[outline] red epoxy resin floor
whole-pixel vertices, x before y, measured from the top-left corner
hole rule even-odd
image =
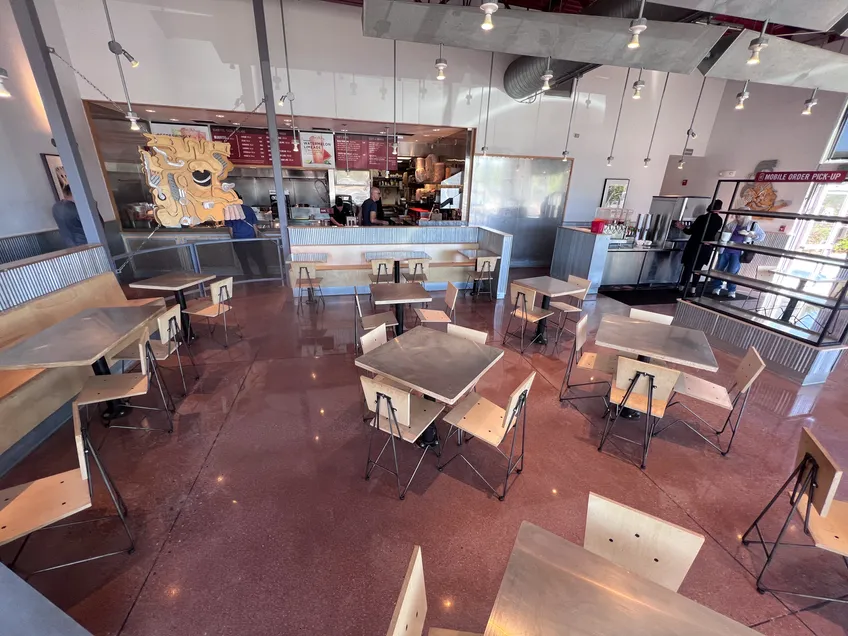
[[[173,435],[91,427],[102,456],[128,506],[137,552],[35,576],[30,582],[95,635],[149,636],[286,635],[372,635],[385,633],[414,544],[422,545],[429,608],[428,626],[483,632],[520,523],[526,519],[580,545],[589,490],[704,534],[707,540],[679,592],[767,635],[846,634],[848,607],[758,593],[753,582],[763,559],[760,548],[741,546],[739,537],[792,470],[800,427],[809,426],[837,459],[847,465],[845,368],[838,369],[826,385],[802,388],[766,371],[756,385],[731,455],[722,458],[682,426],[654,440],[646,472],[633,464],[634,450],[622,444],[597,453],[602,406],[599,400],[560,404],[557,396],[571,342],[567,334],[557,350],[532,347],[521,357],[513,347],[477,386],[479,392],[500,405],[532,368],[539,372],[528,401],[526,467],[503,503],[486,493],[471,471],[458,461],[439,474],[429,453],[404,501],[398,501],[392,476],[377,470],[370,481],[363,480],[367,445],[358,372],[353,363],[352,296],[327,298],[326,307],[297,313],[289,292],[273,286],[238,287],[234,304],[246,337],[226,350],[208,337],[202,324],[195,350],[200,377],[180,400]],[[109,522],[39,532],[31,537],[18,564],[24,571],[121,543],[120,526]],[[838,555],[785,548],[772,571],[772,585],[804,585],[809,593],[848,594],[848,568]],[[7,486],[71,467],[76,457],[68,425],[1,481]],[[505,304],[459,298],[456,323],[485,331],[499,347],[508,316]],[[627,306],[601,296],[585,305],[593,332],[604,313],[627,313]],[[720,372],[702,376],[727,385],[738,360],[716,349]],[[485,471],[502,472],[496,452],[472,444],[469,450]],[[101,483],[96,479],[94,517],[109,512]],[[176,394],[179,380],[173,358],[163,373]],[[413,447],[400,446],[407,471],[419,457]],[[0,557],[8,563],[19,543],[0,549]],[[722,413],[700,407],[703,416],[718,421]],[[441,292],[430,307],[442,308]]]

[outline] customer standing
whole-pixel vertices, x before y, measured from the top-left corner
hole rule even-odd
[[[685,228],[680,222],[676,222],[675,226],[686,234],[691,235],[683,251],[682,260],[684,267],[679,287],[683,290],[691,283],[690,293],[694,293],[701,275],[696,273],[702,267],[708,264],[712,255],[712,248],[706,246],[699,248],[701,241],[715,241],[722,227],[722,217],[715,212],[723,207],[723,202],[716,198],[707,208],[707,212],[696,218],[689,228]]]
[[[765,233],[750,216],[737,215],[730,218],[722,231],[731,234],[728,242],[737,244],[759,242],[765,238]],[[724,248],[719,256],[716,269],[731,274],[737,274],[741,268],[742,251],[738,249]],[[724,282],[713,278],[710,282],[710,291],[716,295],[720,295]],[[735,298],[737,285],[729,281],[727,285],[727,298]]]
[[[58,227],[58,230],[65,246],[69,248],[77,246],[86,245],[87,241],[75,203],[70,186],[66,184],[62,188],[63,194],[63,199],[55,203],[52,207],[52,215]]]
[[[232,245],[244,273],[249,278],[255,278],[250,263],[251,258],[258,268],[258,277],[262,277],[266,271],[266,266],[262,250],[263,246],[261,241],[240,241],[236,240]],[[245,219],[229,220],[225,221],[225,225],[231,229],[233,239],[252,239],[256,238],[255,226],[257,222],[257,218],[253,208],[241,202],[240,207],[244,215]],[[241,199],[237,192],[236,196]]]
[[[361,207],[362,219],[361,226],[382,225],[390,224],[385,220],[381,198],[381,191],[379,187],[373,186],[370,192],[370,198],[363,202]]]

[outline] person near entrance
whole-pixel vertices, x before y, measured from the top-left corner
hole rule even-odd
[[[330,220],[333,225],[337,227],[345,227],[347,223],[347,217],[351,215],[350,205],[346,202],[345,202],[341,196],[335,196],[335,204],[331,211],[331,215]]]
[[[256,241],[234,241],[232,245],[243,271],[247,278],[255,278],[250,261],[251,259],[258,268],[257,277],[262,277],[266,269],[262,242]],[[253,239],[257,236],[255,227],[257,222],[257,217],[252,207],[241,202],[240,206],[245,218],[225,221],[225,225],[231,229],[233,239]],[[236,195],[240,199],[242,198],[236,191]]]
[[[371,190],[370,198],[363,202],[361,209],[362,217],[361,226],[384,225],[389,225],[388,221],[385,220],[381,198],[381,189],[375,185]]]
[[[749,215],[737,215],[730,218],[724,227],[723,232],[730,235],[729,240],[723,242],[742,244],[762,241],[765,237],[765,233]],[[732,274],[736,274],[740,271],[742,262],[742,251],[738,249],[724,248],[718,258],[716,270]],[[725,282],[717,279],[712,279],[709,284],[710,292],[719,296]],[[728,281],[727,286],[727,297],[732,299],[736,297],[737,284]]]
[[[52,206],[52,214],[58,228],[59,233],[66,247],[70,248],[87,244],[87,240],[82,225],[71,190],[70,185],[66,184],[62,187],[63,198]]]
[[[702,241],[715,241],[722,227],[722,217],[716,212],[723,207],[723,202],[719,199],[715,199],[707,208],[707,212],[696,218],[690,227],[686,228],[679,222],[675,222],[675,226],[690,237],[683,251],[682,262],[684,267],[679,289],[684,290],[691,284],[690,293],[696,293],[696,287],[701,277],[697,272],[704,266],[708,264],[712,255],[712,248],[708,246],[699,247]]]

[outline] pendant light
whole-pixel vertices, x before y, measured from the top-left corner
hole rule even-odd
[[[0,98],[10,98],[11,94],[8,89],[4,84],[5,81],[9,79],[8,73],[4,68],[0,68]]]
[[[572,126],[575,110],[576,103],[579,97],[578,86],[579,80],[579,76],[574,79],[572,91],[572,101],[566,140],[565,148],[562,154],[563,162],[568,161],[569,157],[569,152],[568,147],[570,142]]]
[[[631,34],[631,39],[627,46],[628,49],[636,49],[640,48],[639,36],[647,29],[647,21],[643,16],[646,0],[641,0],[638,18],[631,21],[629,31]]]
[[[393,115],[394,137],[392,145],[392,155],[397,156],[398,154],[397,129],[396,100],[397,76],[397,41],[393,39]],[[387,167],[387,174],[388,172],[388,165]]]
[[[769,20],[765,20],[760,34],[757,38],[752,39],[748,48],[752,53],[747,61],[747,65],[756,65],[760,64],[760,52],[768,46],[769,38],[765,35]]]
[[[651,153],[656,131],[657,129],[663,103],[670,77],[670,73],[667,73],[662,92],[652,133],[647,154],[644,160],[644,167],[648,168],[651,161]]]
[[[125,118],[130,121],[130,130],[135,131],[140,131],[141,129],[138,123],[139,117],[133,110],[123,69],[121,59],[122,55],[134,68],[139,65],[137,60],[126,51],[123,48],[116,40],[112,23],[106,0],[103,0],[103,6],[106,19],[111,38],[107,45],[110,51],[114,54],[119,73],[120,79],[125,96],[127,107]]]
[[[299,152],[299,142],[293,107],[293,103],[295,96],[292,90],[292,85],[290,73],[290,66],[288,57],[286,27],[283,0],[280,0],[281,23],[284,54],[284,61],[286,70],[287,86],[287,92],[281,99],[281,106],[286,101],[288,101],[290,109],[291,128],[293,136],[293,152]]]
[[[811,97],[804,102],[805,109],[802,111],[802,115],[812,115],[812,108],[818,103],[817,98],[817,88],[815,88],[812,93]]]
[[[743,110],[745,107],[744,103],[750,96],[748,89],[749,84],[749,80],[746,80],[744,84],[743,88],[741,92],[737,93],[736,97],[736,101],[735,110]]]
[[[494,26],[492,19],[492,14],[497,11],[499,7],[498,3],[488,0],[482,0],[479,9],[485,13],[484,19],[481,28],[485,31],[493,30]]]
[[[551,58],[549,55],[547,59],[546,69],[541,77],[543,83],[541,89],[543,91],[549,91],[551,88],[550,84],[550,80],[554,78],[553,72],[551,68]]]
[[[634,92],[632,96],[633,100],[637,100],[641,99],[641,92],[644,88],[646,84],[642,79],[643,68],[640,67],[639,76],[636,82],[634,82],[633,87]]]
[[[622,92],[619,110],[615,127],[610,154],[607,158],[607,167],[611,166],[614,159],[614,151],[621,115],[623,108],[624,99],[629,83],[630,68],[628,68]]]
[[[686,133],[686,138],[682,154],[677,166],[678,169],[682,170],[684,166],[686,153],[690,139],[696,137],[692,133],[694,126],[695,119],[697,114],[707,78],[706,75],[703,79],[690,124],[690,126]]]
[[[487,103],[483,145],[481,149],[483,156],[486,156],[488,151],[487,141],[490,107],[492,83],[493,70],[494,56],[494,52],[491,53],[490,69],[488,89]]]
[[[446,79],[444,71],[448,65],[446,60],[442,54],[442,44],[439,44],[439,56],[435,63],[435,67],[438,71],[436,79],[442,81]]]

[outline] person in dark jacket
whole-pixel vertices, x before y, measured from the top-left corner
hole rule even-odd
[[[715,241],[723,226],[722,217],[715,212],[723,207],[723,202],[716,198],[708,207],[706,213],[696,218],[689,228],[684,228],[679,221],[674,225],[690,236],[684,249],[682,259],[684,267],[680,283],[681,289],[685,289],[691,283],[690,293],[695,293],[695,289],[701,277],[697,272],[704,266],[708,264],[712,255],[713,249],[707,246],[699,247],[702,241]]]
[[[263,241],[235,241],[232,245],[243,271],[247,278],[255,278],[250,263],[251,258],[258,269],[257,277],[262,278],[266,270],[266,266],[263,251]],[[245,220],[225,220],[225,225],[231,229],[233,239],[252,239],[257,237],[255,226],[257,222],[257,218],[253,208],[242,203],[240,206],[245,215]],[[237,197],[241,198],[236,191]]]
[[[69,248],[77,246],[86,245],[87,241],[73,197],[70,186],[66,183],[63,187],[63,198],[52,206],[52,214],[58,228],[60,236],[64,242],[65,246]]]

